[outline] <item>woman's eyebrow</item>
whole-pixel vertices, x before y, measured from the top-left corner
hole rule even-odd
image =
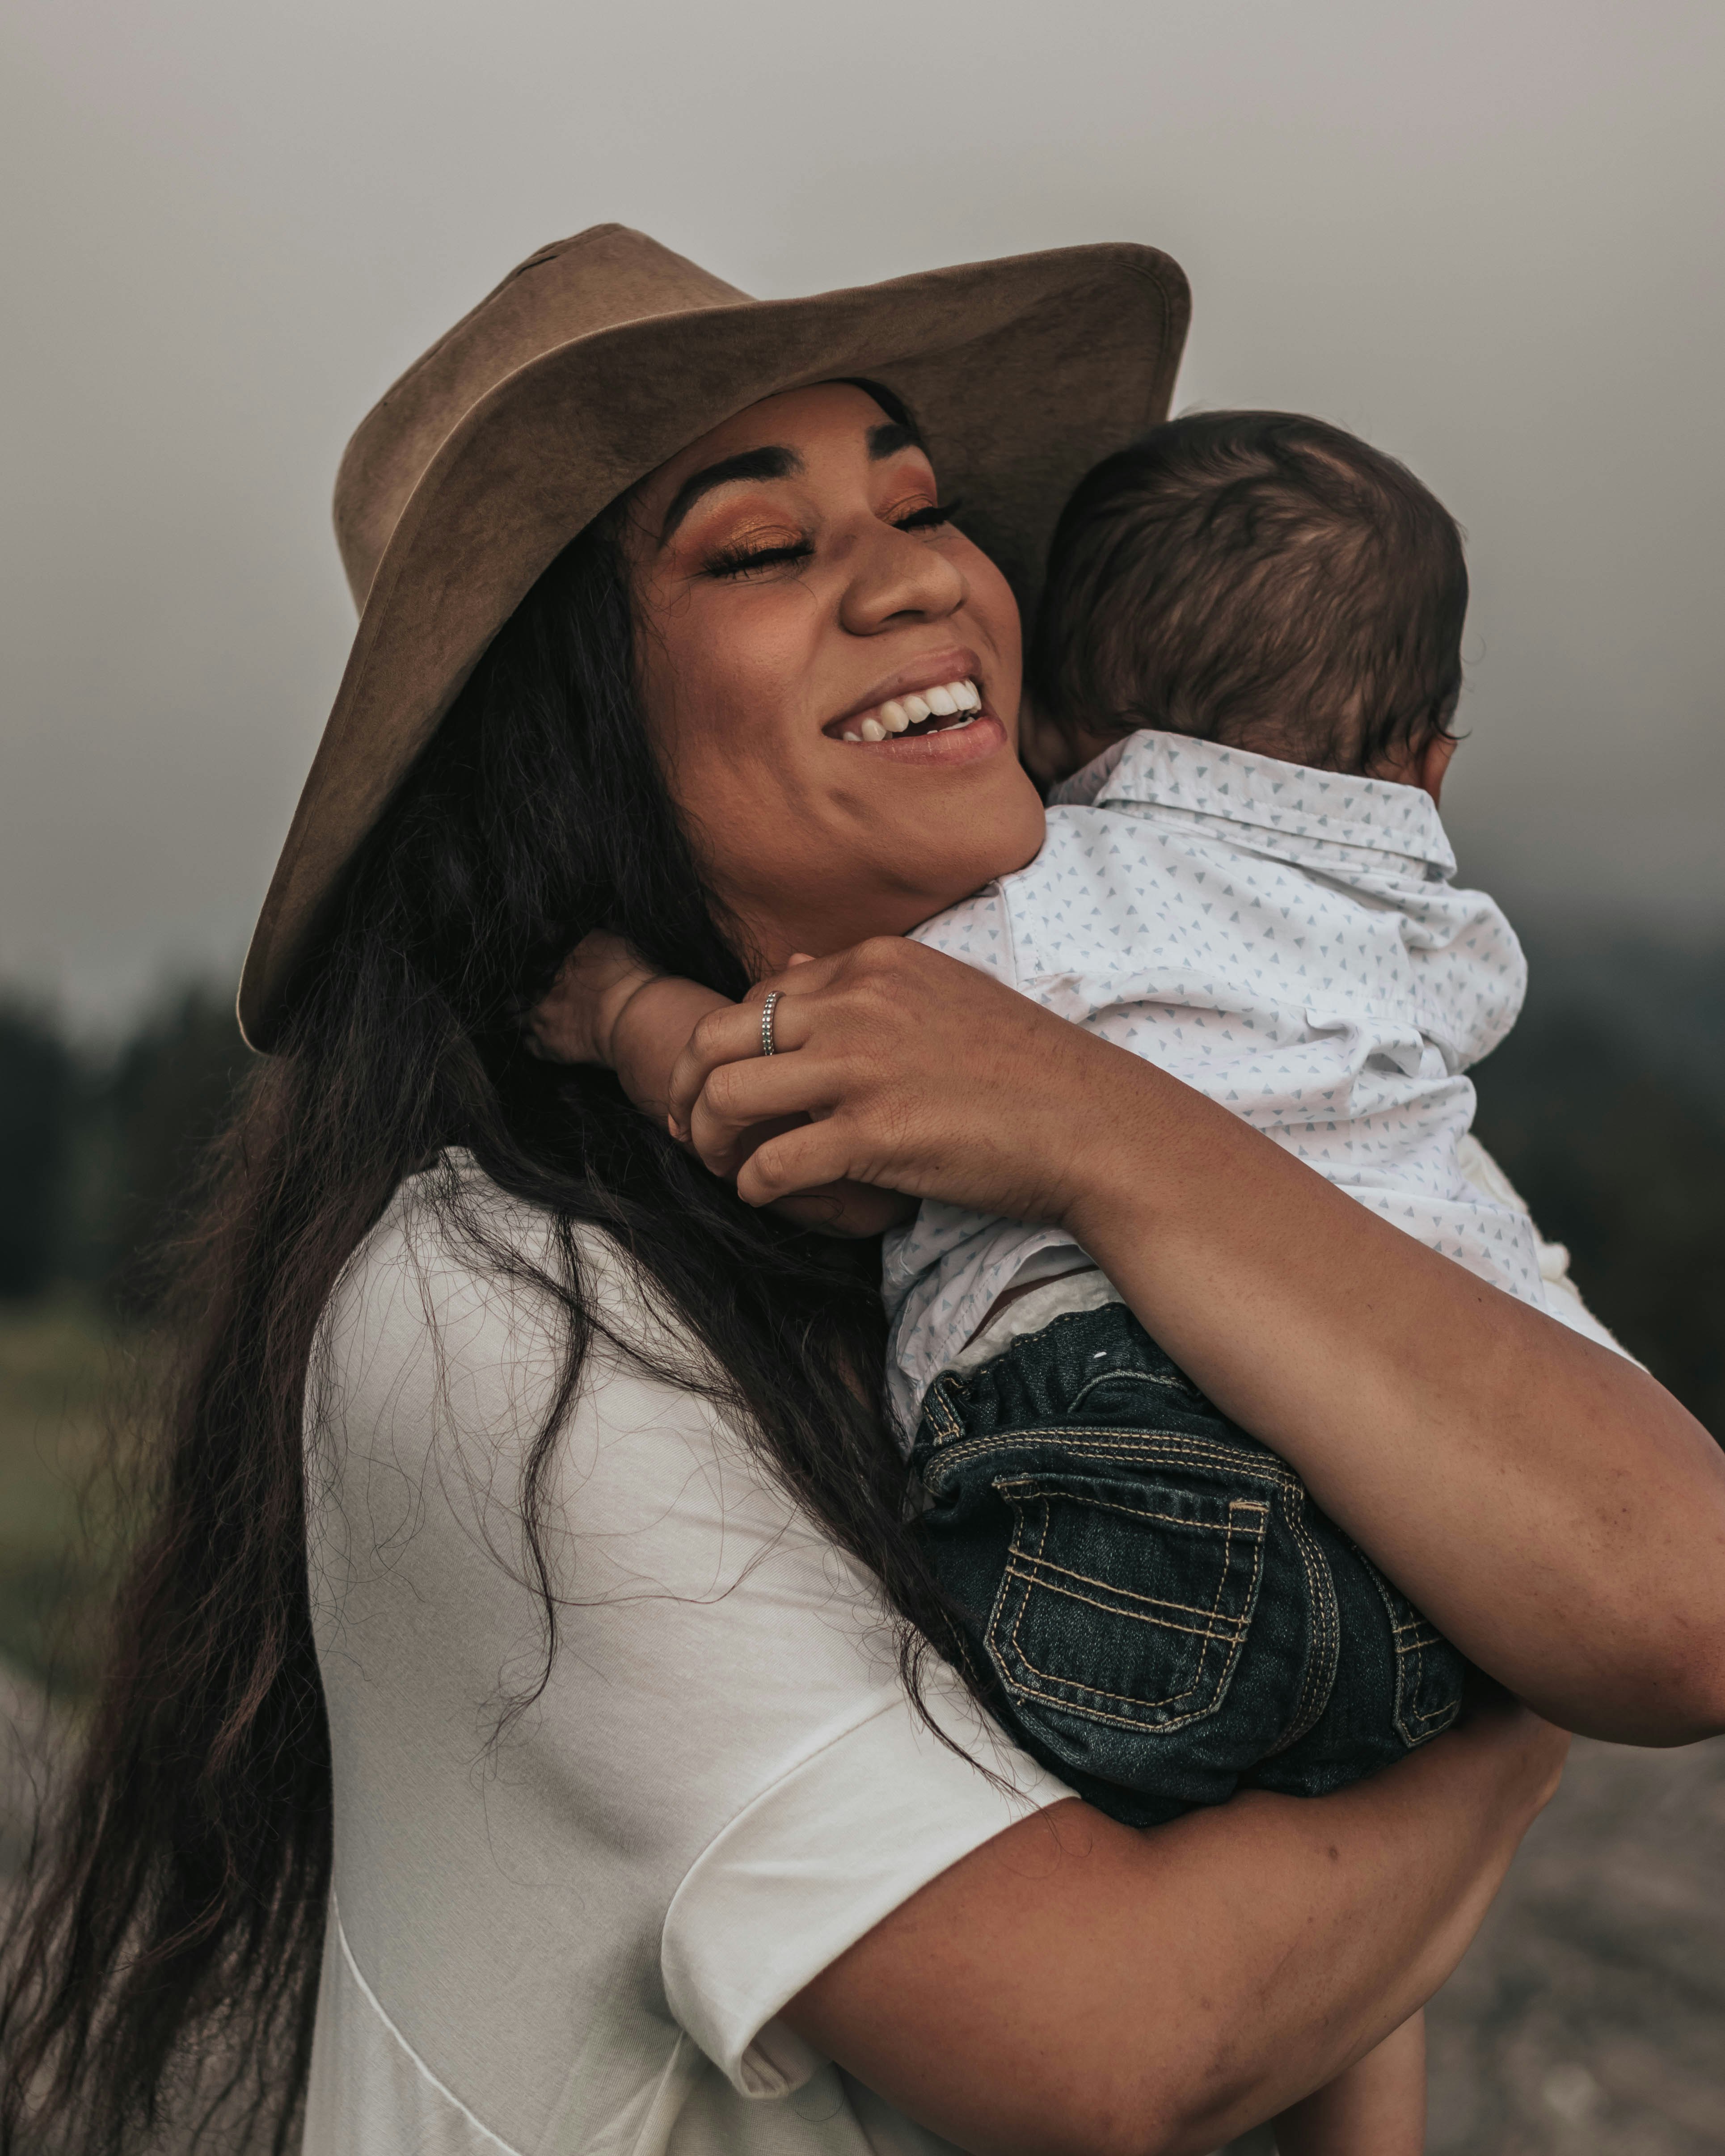
[[[889,421],[870,429],[867,437],[867,448],[870,461],[880,461],[906,448],[923,446],[922,437],[913,426],[900,421]]]
[[[740,453],[697,471],[684,482],[671,502],[661,526],[660,545],[666,544],[695,503],[711,489],[732,481],[778,480],[803,472],[803,459],[791,449],[781,446],[767,446]]]

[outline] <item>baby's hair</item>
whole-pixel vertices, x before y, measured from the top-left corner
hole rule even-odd
[[[1434,736],[1450,734],[1462,685],[1461,642],[1469,590],[1461,533],[1452,516],[1402,464],[1343,431],[1310,418],[1272,412],[1231,411],[1190,415],[1164,424],[1094,468],[1078,485],[1056,526],[1031,654],[1029,684],[1043,713],[1059,728],[1095,735],[1147,727],[1209,739],[1321,767],[1360,772],[1420,751]]]

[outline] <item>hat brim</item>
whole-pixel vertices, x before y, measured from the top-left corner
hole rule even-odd
[[[367,593],[349,660],[250,942],[240,985],[238,1016],[249,1044],[265,1051],[278,1040],[295,983],[347,870],[490,643],[563,547],[616,497],[712,427],[762,398],[826,379],[865,376],[893,390],[915,413],[943,488],[963,499],[963,526],[1029,599],[1034,593],[1052,522],[1076,481],[1093,463],[1165,416],[1189,317],[1189,290],[1178,265],[1156,249],[1121,242],[954,267],[821,295],[695,309],[608,326],[542,354],[508,377],[467,413],[433,459],[402,515]]]

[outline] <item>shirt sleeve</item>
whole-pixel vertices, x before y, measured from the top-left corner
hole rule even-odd
[[[804,2082],[820,2061],[778,2016],[781,2008],[856,1941],[932,1880],[1012,1824],[1073,1794],[1029,1758],[982,1730],[976,1712],[945,1682],[931,1687],[930,1709],[967,1758],[934,1737],[902,1694],[814,1752],[732,1820],[701,1855],[673,1899],[664,1929],[662,1968],[667,1997],[678,2020],[743,2095],[781,2096]]]

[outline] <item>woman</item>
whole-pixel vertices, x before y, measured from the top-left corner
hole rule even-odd
[[[354,654],[249,955],[240,1009],[266,1064],[227,1148],[151,1539],[124,1610],[103,1707],[8,1994],[7,2116],[105,2148],[164,2103],[285,2148],[303,2090],[307,2151],[627,2150],[1202,2149],[1328,2080],[1404,2020],[1451,1968],[1559,1768],[1557,1722],[1645,1742],[1683,1742],[1725,1722],[1725,1478],[1710,1442],[1648,1378],[1386,1229],[1239,1122],[896,932],[1034,850],[1040,810],[1013,756],[1018,629],[1009,588],[976,536],[1024,564],[1076,473],[1164,405],[1184,317],[1178,272],[1144,249],[1081,249],[796,303],[751,304],[637,236],[604,228],[534,258],[398,383],[355,437],[338,490],[338,528],[363,613]],[[841,1176],[1067,1224],[1205,1389],[1291,1460],[1321,1501],[1472,1657],[1518,1695],[1370,1783],[1309,1803],[1255,1794],[1145,1836],[1096,1815],[998,1738],[927,1641],[944,1635],[880,1414],[879,1309],[856,1252],[755,1208]],[[780,968],[779,1061],[758,1060],[759,1003],[707,1028],[686,1091],[705,1145],[766,1114],[816,1114],[753,1152],[733,1194],[593,1073],[536,1062],[523,1032],[566,952],[598,927],[737,998]],[[975,724],[863,755],[844,719],[938,657],[983,690]],[[1444,1560],[1464,1534],[1493,1557],[1452,1588]],[[968,489],[964,533],[947,519],[935,474]]]

